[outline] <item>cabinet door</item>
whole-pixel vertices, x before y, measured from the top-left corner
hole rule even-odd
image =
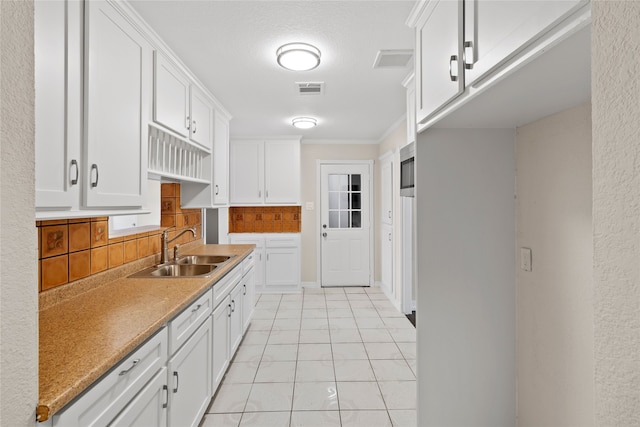
[[[162,427],[167,425],[167,405],[168,401],[167,370],[164,366],[162,369],[129,404],[109,425],[112,427]]]
[[[212,182],[213,190],[213,203],[216,205],[225,205],[229,203],[229,124],[226,118],[222,117],[217,113],[215,114],[214,129],[213,152],[213,178]]]
[[[266,141],[264,151],[265,177],[265,203],[284,204],[284,203],[295,204],[300,203],[300,145],[298,141]]]
[[[34,42],[35,64],[35,158],[36,208],[52,208],[67,209],[78,208],[79,203],[80,161],[82,106],[82,2],[74,0],[44,1],[34,2]]]
[[[156,51],[154,57],[155,61],[154,74],[154,121],[167,127],[180,135],[187,137],[189,133],[190,122],[189,119],[189,79],[172,63],[160,53]]]
[[[191,113],[190,117],[191,121],[189,138],[193,141],[201,145],[206,148],[211,149],[212,144],[214,112],[212,103],[207,96],[194,86],[191,86],[191,107],[190,109]]]
[[[381,219],[384,224],[392,224],[393,198],[393,164],[392,159],[389,158],[381,162]]]
[[[298,285],[300,280],[300,267],[299,252],[298,248],[266,248],[265,281],[265,288],[272,286],[287,286]]]
[[[239,283],[232,291],[230,294],[231,302],[230,334],[230,359],[237,349],[242,339],[243,326],[242,305],[242,296],[243,286]]]
[[[462,0],[451,1],[445,0],[435,0],[419,20],[416,30],[416,68],[417,121],[421,123],[432,114],[462,93],[464,89],[464,80],[462,54],[463,20],[463,7]]]
[[[467,85],[471,85],[490,73],[503,62],[517,53],[544,33],[548,28],[588,2],[587,0],[552,0],[543,1],[535,0],[513,1],[481,0],[465,0],[465,68],[465,80]]]
[[[416,95],[415,82],[414,78],[411,78],[406,87],[407,89],[406,93],[407,113],[407,144],[415,142],[417,129],[416,124]]]
[[[213,313],[212,319],[213,329],[213,371],[212,375],[213,383],[213,390],[217,389],[224,375],[229,364],[230,356],[229,346],[230,342],[230,329],[229,331],[231,310],[230,298],[228,295],[224,301],[220,303]]]
[[[255,267],[252,267],[246,274],[243,279],[242,285],[243,287],[242,303],[243,333],[244,334],[248,328],[252,318],[255,305],[255,286],[254,282],[255,278]]]
[[[152,49],[144,38],[112,4],[105,1],[85,2],[86,13],[85,38],[85,115],[86,148],[84,165],[85,191],[84,205],[88,207],[141,207],[147,184],[147,138],[151,93]]]
[[[264,183],[264,143],[261,141],[232,141],[230,145],[230,202],[233,204],[253,204],[262,203],[264,199],[263,191]]]
[[[207,319],[193,335],[168,363],[169,371],[169,403],[168,426],[175,427],[198,426],[213,393],[212,388],[212,359],[213,337],[211,320]]]
[[[381,285],[389,294],[393,295],[393,252],[393,239],[392,226],[388,225],[382,225],[381,230]]]

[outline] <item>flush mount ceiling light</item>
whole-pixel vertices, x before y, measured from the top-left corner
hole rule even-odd
[[[292,125],[297,128],[302,129],[309,129],[314,127],[317,125],[317,121],[315,118],[307,117],[297,117],[292,120]]]
[[[320,63],[320,58],[321,54],[319,49],[307,43],[298,43],[285,44],[276,50],[278,64],[284,68],[294,71],[307,71],[316,68]]]

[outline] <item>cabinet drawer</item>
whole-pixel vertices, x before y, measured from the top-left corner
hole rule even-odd
[[[255,262],[256,254],[257,253],[253,252],[243,260],[242,265],[242,276],[244,276],[248,273],[250,269],[254,267]]]
[[[211,290],[209,290],[173,319],[169,324],[169,354],[174,354],[194,332],[207,318],[212,313],[213,307],[213,298]]]
[[[109,424],[159,370],[166,364],[168,339],[166,327],[161,330],[117,365],[103,378],[97,382],[75,401],[53,417],[53,427],[80,427]]]
[[[240,280],[242,276],[242,267],[240,264],[213,286],[214,302],[214,308],[218,306],[226,297]]]
[[[266,238],[266,248],[289,247],[298,247],[300,239],[298,235],[287,237],[270,237]]]

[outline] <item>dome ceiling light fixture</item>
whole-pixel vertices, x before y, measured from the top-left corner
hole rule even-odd
[[[300,42],[286,44],[277,49],[276,53],[277,57],[277,61],[280,66],[286,69],[294,71],[306,71],[314,69],[320,64],[320,60],[321,54],[319,49],[309,44]]]
[[[314,118],[310,117],[297,117],[292,120],[292,125],[297,128],[300,129],[310,129],[316,126],[318,121]]]

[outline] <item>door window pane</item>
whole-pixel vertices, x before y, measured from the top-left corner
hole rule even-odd
[[[361,178],[360,174],[354,174],[350,176],[351,178],[351,191],[360,191],[361,189]]]
[[[340,211],[340,228],[349,228],[350,226],[349,215],[349,211]]]
[[[340,193],[338,192],[330,192],[328,193],[329,201],[329,209],[331,210],[335,210],[339,209],[339,197]]]
[[[352,216],[351,227],[354,228],[361,228],[361,212],[359,211],[354,211],[352,212]]]
[[[328,177],[329,228],[362,228],[361,197],[361,174],[329,174]]]
[[[339,220],[338,211],[330,211],[329,214],[329,228],[339,228]]]

